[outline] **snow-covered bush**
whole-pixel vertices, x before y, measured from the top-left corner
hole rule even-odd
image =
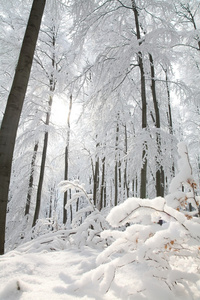
[[[117,207],[113,208],[107,218],[109,224],[116,228],[129,224],[124,231],[118,230],[107,230],[102,233],[102,238],[113,238],[114,242],[103,251],[97,258],[97,268],[87,273],[81,281],[76,283],[76,288],[84,285],[91,280],[98,285],[101,293],[106,293],[110,288],[112,284],[121,286],[121,283],[116,280],[120,272],[124,273],[126,268],[132,268],[133,286],[127,288],[123,283],[122,293],[128,293],[126,296],[140,294],[148,299],[155,297],[155,288],[158,292],[162,291],[168,297],[173,297],[178,291],[182,287],[190,293],[190,288],[193,282],[200,280],[196,273],[198,273],[198,266],[200,262],[200,218],[194,218],[190,220],[182,213],[168,206],[163,198],[160,197],[152,200],[146,199],[130,198],[122,204]],[[158,223],[160,217],[164,222],[161,227]],[[193,268],[193,272],[188,270],[192,263]]]
[[[59,226],[55,217],[51,217],[53,218],[46,218],[38,219],[35,226],[32,229],[30,234],[29,234],[31,239],[33,239],[45,234],[49,233],[50,232],[55,232],[59,230]]]
[[[37,222],[31,236],[35,238],[30,241],[30,238],[25,240],[29,242],[22,245],[17,248],[18,251],[29,252],[55,251],[57,251],[74,248],[80,248],[85,246],[89,246],[92,248],[105,248],[106,240],[101,237],[101,232],[106,228],[108,228],[108,224],[103,216],[99,212],[97,209],[88,215],[81,225],[75,227],[70,229],[63,229],[55,230],[51,226],[54,224],[49,223],[47,219],[42,219]]]
[[[84,204],[74,215],[71,226],[72,229],[66,231],[69,237],[69,241],[71,245],[75,245],[79,247],[82,246],[86,246],[105,247],[106,240],[101,237],[101,232],[109,227],[108,223],[98,209],[94,207],[92,200],[92,196],[87,193],[83,185],[79,184],[78,180],[75,181],[62,181],[60,184],[60,188],[64,191],[71,190],[72,195],[70,200],[68,201],[65,208],[69,209],[71,205],[75,203],[81,199]]]
[[[83,186],[78,183],[78,181],[64,181],[60,183],[61,190],[66,191],[70,189],[72,196],[66,205],[66,209],[81,199],[82,205],[77,212],[74,212],[71,227],[70,229],[63,228],[59,225],[55,213],[52,218],[48,218],[38,219],[35,226],[29,231],[25,232],[25,228],[27,221],[23,225],[24,231],[21,230],[22,238],[21,244],[19,241],[19,237],[16,238],[17,243],[12,236],[12,243],[14,243],[13,249],[19,246],[18,248],[26,252],[34,251],[32,252],[49,251],[58,251],[73,247],[77,247],[88,246],[98,248],[104,248],[108,241],[100,236],[103,230],[110,228],[107,221],[106,221],[104,216],[96,209],[92,203],[90,194],[88,195]],[[23,243],[24,245],[18,246]]]
[[[197,185],[195,181],[192,173],[192,169],[189,158],[187,146],[184,142],[178,143],[178,151],[180,158],[178,161],[179,172],[171,182],[169,190],[170,194],[166,198],[168,205],[174,208],[183,212],[189,218],[195,215],[200,216],[199,204],[200,198],[196,193]]]
[[[193,211],[188,213],[187,208],[188,203],[186,200],[184,208],[182,198],[177,198],[180,183],[188,182],[189,186],[194,186],[191,170],[188,166],[189,163],[188,156],[184,154],[184,144],[180,144],[179,151],[181,158],[180,171],[177,176],[172,182],[171,190],[173,193],[165,199],[160,197],[151,200],[149,199],[130,198],[120,205],[113,208],[107,217],[107,220],[113,229],[103,231],[101,235],[104,239],[113,238],[113,243],[106,248],[96,259],[97,267],[85,274],[85,276],[75,284],[74,289],[78,289],[85,285],[93,283],[101,293],[106,293],[112,289],[117,287],[121,294],[121,299],[192,299],[192,289],[196,289],[200,281],[199,267],[200,259],[200,218],[197,217],[197,210],[196,201],[191,201],[197,197],[193,194],[188,200],[192,203]],[[125,281],[127,268],[132,270],[132,286],[127,286]]]

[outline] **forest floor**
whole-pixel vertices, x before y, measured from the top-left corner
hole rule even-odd
[[[83,250],[72,250],[54,251],[48,252],[44,250],[38,253],[26,253],[16,250],[10,252],[0,258],[0,300],[43,300],[47,299],[50,300],[63,299],[67,300],[76,299],[98,299],[94,297],[87,297],[83,290],[75,293],[71,292],[69,288],[71,283],[80,278],[82,274],[92,267],[95,261],[97,254],[96,250],[88,248]]]
[[[120,269],[115,280],[107,293],[102,295],[97,285],[98,277],[90,279],[92,283],[88,282],[84,284],[83,279],[83,275],[90,270],[95,268],[96,264],[96,258],[101,250],[84,247],[80,249],[67,249],[56,251],[50,247],[41,249],[37,247],[37,242],[31,241],[0,257],[0,300],[70,300],[74,299],[95,300],[133,300],[151,299],[174,300],[176,299],[187,300],[191,299],[196,300],[200,299],[200,291],[196,289],[192,295],[185,293],[184,288],[177,289],[175,297],[165,294],[158,282],[157,288],[149,286],[151,293],[151,297],[146,298],[140,286],[141,283],[135,279],[133,275],[134,270],[132,265]],[[74,283],[78,280],[83,283],[80,289],[75,288]],[[131,289],[137,292],[133,294],[130,293]],[[142,269],[141,271],[141,279],[142,277]]]

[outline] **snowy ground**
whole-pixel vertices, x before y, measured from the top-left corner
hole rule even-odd
[[[38,249],[34,247],[30,247],[31,244],[35,245],[34,242],[30,242],[0,257],[0,300],[51,300],[92,299],[99,300],[103,299],[108,300],[112,300],[119,299],[128,300],[148,299],[142,293],[134,296],[127,296],[125,290],[133,288],[138,282],[134,279],[132,266],[120,271],[117,277],[117,285],[113,283],[109,292],[103,295],[99,293],[98,289],[94,284],[90,284],[78,290],[72,289],[72,284],[77,280],[81,280],[84,273],[94,268],[96,258],[101,250],[92,249],[88,247],[84,247],[81,249],[72,249],[57,251],[50,251]],[[163,296],[162,289],[158,288],[157,290],[152,289],[152,299],[157,300],[157,299],[168,300],[173,299],[165,293]],[[185,300],[186,299],[200,299],[200,295],[197,290],[192,296],[183,296],[182,290],[177,291],[177,299]],[[139,282],[137,288],[140,289]]]
[[[49,299],[47,300],[66,299],[95,299],[95,297],[87,297],[84,293],[84,291],[69,294],[71,293],[66,289],[87,270],[91,268],[97,254],[96,251],[88,248],[84,250],[69,250],[46,252],[45,250],[38,253],[25,253],[16,251],[12,251],[4,256],[0,258],[0,299],[3,300],[33,300],[42,300]]]

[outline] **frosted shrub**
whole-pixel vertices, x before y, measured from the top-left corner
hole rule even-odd
[[[107,218],[108,222],[116,229],[102,232],[102,239],[111,238],[115,241],[101,253],[97,258],[97,268],[91,271],[85,275],[84,279],[76,283],[76,288],[81,286],[92,280],[94,284],[97,283],[101,293],[108,292],[112,284],[120,286],[123,294],[131,295],[138,294],[149,299],[156,296],[154,289],[160,290],[170,298],[182,287],[189,291],[192,282],[195,282],[200,279],[196,274],[199,262],[200,238],[200,225],[198,217],[190,220],[182,213],[168,206],[163,198],[160,197],[152,200],[146,199],[130,198],[117,207],[113,208]],[[124,272],[127,267],[132,268],[133,286],[127,288],[126,285],[121,286],[121,282],[117,280],[120,272]],[[187,271],[192,263],[195,272]],[[164,222],[162,226],[157,223],[161,217]],[[124,231],[120,230],[121,226],[125,226],[129,224]]]
[[[178,152],[180,156],[178,163],[179,171],[175,178],[171,182],[169,190],[170,194],[166,197],[168,205],[172,206],[174,208],[183,212],[189,219],[193,216],[200,216],[199,206],[199,202],[200,198],[196,194],[196,190],[197,186],[193,177],[191,164],[190,163],[187,147],[185,143],[183,142],[178,144]]]
[[[86,274],[80,281],[76,282],[75,287],[80,288],[91,282],[97,285],[97,289],[102,293],[106,293],[113,289],[120,291],[120,297],[123,299],[161,299],[192,299],[192,289],[198,288],[196,284],[200,279],[199,273],[200,253],[200,220],[197,216],[198,211],[196,199],[194,194],[189,198],[193,207],[193,212],[188,212],[187,207],[189,202],[185,201],[185,207],[182,200],[183,193],[179,199],[180,194],[178,190],[181,184],[186,182],[190,186],[194,186],[191,170],[188,166],[189,162],[188,157],[185,153],[183,144],[179,146],[179,152],[181,155],[180,171],[177,176],[172,182],[171,190],[172,194],[167,197],[168,201],[160,197],[151,200],[149,199],[130,198],[120,205],[112,209],[107,218],[108,222],[113,229],[103,231],[101,237],[105,239],[113,239],[112,244],[99,254],[96,261],[97,267]],[[127,286],[125,281],[127,268],[132,270],[132,286]],[[184,172],[181,168],[184,167]]]
[[[32,229],[30,233],[26,235],[26,241],[34,240],[23,245],[19,248],[27,252],[34,251],[32,252],[49,251],[57,251],[70,248],[71,247],[77,247],[88,246],[98,248],[104,248],[107,241],[101,237],[101,232],[109,227],[108,223],[105,219],[103,215],[93,206],[90,195],[88,195],[83,186],[78,183],[78,181],[64,181],[60,183],[61,190],[65,191],[71,188],[72,195],[71,199],[67,202],[66,209],[67,209],[73,204],[77,201],[81,199],[83,204],[78,211],[73,214],[74,217],[70,229],[63,229],[58,225],[57,220],[55,215],[51,218],[38,219],[36,225]]]
[[[50,232],[55,232],[59,229],[57,221],[55,217],[51,218],[48,218],[38,219],[35,226],[32,228],[31,235],[31,239],[33,239],[45,234],[49,233]]]
[[[78,246],[104,247],[106,242],[101,236],[101,232],[109,227],[107,222],[104,217],[99,211],[99,210],[95,208],[92,202],[92,195],[88,194],[82,185],[77,181],[64,181],[60,183],[60,188],[64,191],[71,189],[72,195],[71,199],[67,202],[66,209],[69,209],[70,205],[75,203],[81,199],[83,203],[82,207],[75,213],[71,225],[72,229],[66,231],[70,244]]]

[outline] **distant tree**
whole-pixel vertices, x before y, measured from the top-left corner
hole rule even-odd
[[[35,164],[36,159],[37,155],[38,147],[39,142],[35,143],[32,157],[31,164],[30,176],[29,179],[28,190],[26,202],[25,209],[25,215],[28,215],[30,211],[31,197],[32,197],[33,187],[34,178]]]
[[[72,95],[70,95],[70,99],[68,112],[67,121],[67,134],[66,139],[65,156],[65,165],[64,176],[64,180],[69,180],[68,175],[69,177],[69,155],[70,137],[70,120],[72,108],[73,101],[72,100]],[[68,193],[68,191],[67,190],[64,194],[63,205],[63,224],[66,224],[67,220],[67,211],[65,207],[67,203]]]
[[[52,26],[50,34],[50,36],[52,47],[52,56],[50,56],[52,70],[49,76],[49,98],[45,122],[45,126],[48,127],[50,123],[50,119],[51,111],[53,100],[53,96],[55,89],[56,84],[55,73],[56,68],[55,53],[55,49],[56,37],[55,26]],[[38,187],[37,191],[36,204],[32,227],[33,225],[34,227],[39,216],[41,201],[42,188],[43,184],[44,177],[45,167],[47,152],[49,134],[48,132],[48,128],[46,128],[44,139],[42,154],[42,157],[40,169],[40,173]]]

